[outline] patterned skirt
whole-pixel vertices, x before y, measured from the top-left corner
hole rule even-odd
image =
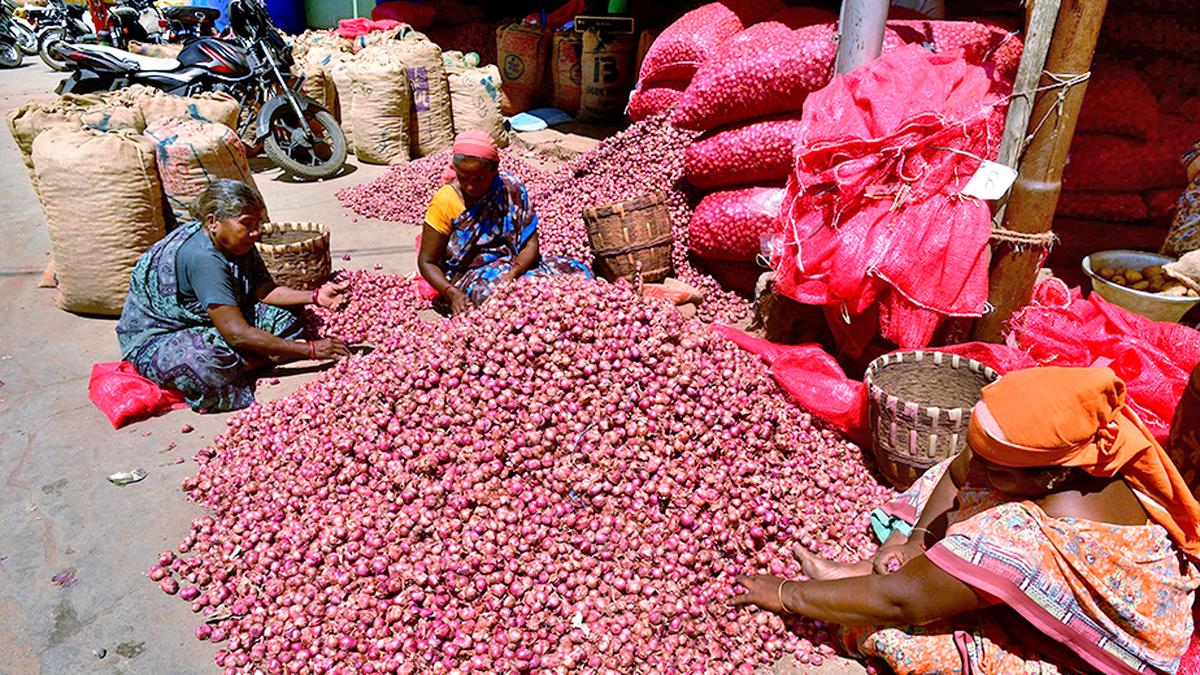
[[[230,346],[214,325],[187,328],[148,339],[135,353],[126,356],[141,375],[161,385],[182,391],[190,408],[202,412],[222,412],[244,408],[254,402],[254,380],[243,357]],[[304,335],[304,325],[298,315],[289,310],[257,302],[254,308],[253,325],[259,329],[285,339],[298,339]]]

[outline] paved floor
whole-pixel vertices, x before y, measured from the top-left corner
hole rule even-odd
[[[13,142],[5,132],[0,135],[0,236],[5,252],[0,263],[0,674],[63,673],[134,673],[179,675],[218,672],[211,659],[214,648],[192,637],[197,621],[182,601],[168,599],[144,575],[159,551],[174,547],[203,510],[185,499],[178,484],[195,470],[190,458],[223,428],[226,415],[199,416],[183,411],[114,431],[87,397],[87,379],[92,363],[119,359],[113,320],[84,319],[54,308],[53,291],[34,288],[51,250],[43,218]],[[414,227],[350,217],[332,197],[335,190],[382,174],[382,167],[359,166],[350,174],[320,184],[296,184],[281,180],[275,170],[264,170],[256,178],[275,220],[319,221],[331,227],[335,266],[370,269],[379,262],[387,272],[408,273],[414,269]],[[17,70],[0,70],[0,112],[34,98],[48,98],[59,77],[36,60]],[[119,489],[106,481],[107,474],[139,468],[149,472],[145,481]],[[259,398],[274,399],[296,389],[308,376],[294,376],[275,386],[260,387]],[[821,672],[863,672],[858,666],[840,661]],[[185,422],[196,427],[191,434],[180,433]],[[350,263],[340,260],[344,252],[353,254]]]

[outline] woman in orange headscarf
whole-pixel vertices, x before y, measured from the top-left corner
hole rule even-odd
[[[525,276],[547,276],[557,274],[592,275],[587,267],[578,261],[540,254],[537,230],[538,218],[522,182],[513,174],[499,171],[500,155],[494,141],[485,132],[472,130],[461,133],[454,144],[452,162],[444,177],[446,184],[436,192],[428,208],[418,256],[418,270],[455,315],[484,302],[499,286]]]
[[[839,565],[795,550],[809,581],[790,581],[760,574],[738,578],[747,591],[732,602],[841,624],[844,645],[865,656],[881,658],[899,673],[951,672],[1020,673],[1084,670],[1111,673],[1174,672],[1193,632],[1192,607],[1200,577],[1194,564],[1200,555],[1200,506],[1164,450],[1125,403],[1125,386],[1110,369],[1037,368],[1009,374],[985,389],[971,419],[968,450],[932,469],[884,511],[911,524],[911,536],[892,535],[871,561]]]

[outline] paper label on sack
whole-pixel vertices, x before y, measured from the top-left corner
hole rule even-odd
[[[992,201],[1002,198],[1008,191],[1015,181],[1018,175],[1017,171],[1008,166],[985,160],[971,178],[961,192],[964,195]]]

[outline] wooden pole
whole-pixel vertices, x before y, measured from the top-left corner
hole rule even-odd
[[[1040,85],[1046,89],[1037,93],[1028,125],[1030,140],[1003,215],[1003,228],[1018,233],[1036,235],[1050,232],[1061,186],[1061,180],[1086,88],[1086,79],[1066,87],[1055,86],[1089,72],[1107,0],[1062,0]],[[1039,246],[1018,246],[997,242],[990,277],[989,302],[993,309],[976,323],[974,334],[976,340],[1000,342],[1003,328],[1014,312],[1029,302],[1044,249]]]
[[[881,54],[887,17],[890,4],[889,0],[842,0],[838,29],[838,47],[835,62],[835,73],[845,74],[871,62]]]

